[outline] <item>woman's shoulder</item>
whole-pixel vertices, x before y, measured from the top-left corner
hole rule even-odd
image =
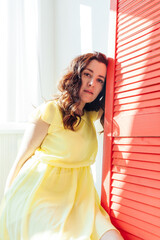
[[[29,117],[29,121],[34,121],[34,122],[40,118],[44,121],[48,123],[49,124],[51,124],[53,120],[54,116],[55,118],[56,116],[59,112],[58,100],[57,99],[53,99],[53,100],[46,101],[44,102],[36,108],[34,110]]]
[[[92,121],[96,121],[96,120],[100,119],[104,111],[102,111],[104,110],[100,108],[99,110],[95,111],[96,110],[92,111],[88,111],[88,114]]]
[[[99,111],[87,111],[87,113],[89,117],[92,121],[96,121],[97,120],[99,115]]]
[[[47,112],[46,113],[51,111],[51,112],[56,109],[59,108],[58,105],[58,99],[54,99],[52,100],[45,101],[44,103],[41,104],[43,105],[39,106],[43,109],[45,109],[43,110]]]

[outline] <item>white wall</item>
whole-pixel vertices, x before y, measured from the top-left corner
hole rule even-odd
[[[80,16],[80,11],[82,6],[89,6],[91,13],[91,35],[92,33],[91,40],[92,38],[91,46],[87,44],[87,37],[89,37],[86,32],[86,49],[85,47],[86,52],[91,51],[89,50],[96,51],[100,51],[106,54],[107,53],[108,35],[108,26],[109,4],[109,0],[65,0],[55,0],[55,20],[54,57],[55,60],[54,65],[55,70],[54,73],[54,78],[58,79],[62,74],[64,70],[72,59],[83,52],[81,40],[81,35],[83,35],[83,30],[85,29],[85,25],[81,26],[83,15]],[[89,15],[86,24],[86,25],[90,22]]]
[[[13,126],[8,127],[7,125],[7,128],[0,129],[0,203],[4,192],[4,188],[6,183],[6,179],[12,166],[17,154],[17,152],[19,148],[24,131],[22,127],[22,129],[19,128],[15,129],[13,124]]]
[[[56,71],[55,49],[56,34],[55,31],[56,18],[55,14],[56,12],[55,5],[55,1],[53,0],[40,0],[38,6],[38,52],[39,66],[39,70],[40,92],[39,100],[41,103],[45,99],[50,99],[55,92],[56,94],[56,89],[55,87],[56,81],[54,76]]]
[[[63,74],[68,65],[73,58],[82,53],[92,51],[100,51],[106,54],[107,53],[108,37],[108,27],[109,5],[109,0],[48,0],[44,1],[42,0],[40,1],[39,28],[39,57],[40,67],[41,91],[43,97],[47,99],[51,97],[52,93],[56,93],[55,84],[57,84],[60,78]],[[91,29],[88,29],[85,35],[85,43],[86,45],[84,49],[84,40],[82,44],[82,40],[86,26],[88,26],[90,21],[89,14],[85,20],[86,25],[82,25],[83,19],[85,16],[82,15],[82,7],[86,7],[90,10],[91,16]],[[88,43],[88,38],[91,38],[91,44]],[[91,36],[89,36],[89,32],[91,32]]]

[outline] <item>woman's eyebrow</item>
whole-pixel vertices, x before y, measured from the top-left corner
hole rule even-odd
[[[93,70],[92,70],[88,68],[85,69],[88,70],[93,73]],[[102,78],[105,79],[105,77],[101,75],[98,76]]]
[[[101,75],[98,76],[102,78],[105,79],[105,77]]]
[[[92,70],[88,68],[85,69],[88,70],[93,73],[93,70]]]

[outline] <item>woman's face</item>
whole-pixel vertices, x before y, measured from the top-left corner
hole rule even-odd
[[[98,60],[92,60],[82,72],[81,75],[81,85],[79,93],[80,100],[81,100],[80,104],[79,109],[83,109],[86,103],[89,103],[95,100],[101,91],[103,87],[105,81],[107,68],[105,64],[97,61]]]

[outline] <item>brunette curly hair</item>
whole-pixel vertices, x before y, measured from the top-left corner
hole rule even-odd
[[[79,92],[81,85],[81,74],[82,72],[92,60],[96,60],[99,62],[104,63],[107,68],[108,62],[108,61],[105,55],[99,52],[95,52],[93,53],[89,53],[81,55],[72,60],[72,61],[68,69],[67,68],[67,73],[63,76],[59,83],[58,88],[60,90],[61,94],[58,101],[63,115],[63,121],[64,127],[69,129],[74,130],[75,123],[76,125],[77,123],[77,117],[79,120],[79,124],[81,120],[81,116],[77,113],[78,107],[80,103]],[[98,111],[101,107],[104,111],[105,99],[105,93],[106,79],[102,90],[95,100],[94,101],[90,103],[86,103],[84,110],[89,111]],[[100,120],[100,121],[103,127],[104,119],[104,114],[103,114]]]

